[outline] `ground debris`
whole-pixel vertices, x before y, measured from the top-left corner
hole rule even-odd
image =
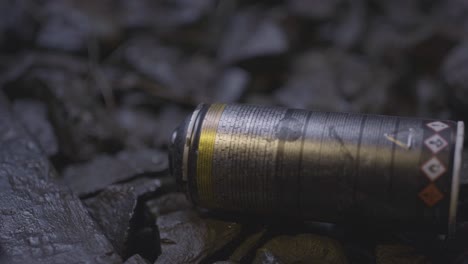
[[[124,264],[151,264],[147,260],[141,257],[141,256],[137,254],[135,255],[134,255],[125,261]]]
[[[298,108],[351,112],[360,112],[375,113],[382,112],[387,102],[387,95],[392,79],[391,74],[384,68],[375,67],[370,63],[361,57],[332,50],[312,50],[297,57],[293,66],[292,74],[290,78],[283,87],[276,91],[275,95],[279,103],[289,107]]]
[[[286,236],[280,236],[272,239],[259,249],[253,263],[259,264],[276,263],[348,263],[343,249],[339,242],[329,238],[311,234],[302,234],[294,237]]]
[[[129,187],[110,186],[96,196],[83,201],[87,209],[91,216],[98,224],[103,229],[104,233],[119,254],[124,257],[126,253],[125,250],[125,246],[126,240],[129,234],[129,224],[130,220],[133,216],[137,201],[137,197]]]
[[[117,182],[129,180],[140,175],[158,175],[164,172],[168,167],[168,162],[166,153],[155,149],[139,149],[141,150],[123,151],[114,156],[106,155],[100,155],[88,162],[81,164],[70,165],[65,170],[63,174],[64,181],[74,192],[80,196],[85,196],[103,189],[109,185]]]
[[[239,235],[241,226],[237,223],[218,220],[202,217],[194,211],[190,210],[184,210],[171,213],[158,217],[157,224],[160,232],[162,253],[158,258],[156,263],[198,263],[220,249]]]
[[[253,253],[254,250],[259,247],[265,238],[266,236],[267,229],[264,228],[259,231],[254,233],[245,239],[240,246],[236,248],[236,249],[231,255],[229,258],[230,261],[239,262],[239,263],[244,262],[245,262],[249,254]]]
[[[70,51],[78,51],[88,49],[90,42],[109,42],[118,38],[121,29],[116,21],[116,18],[112,12],[108,12],[108,5],[104,1],[100,2],[88,1],[49,1],[37,11],[43,20],[38,33],[36,42],[38,46],[59,50]]]
[[[189,25],[197,22],[213,10],[215,1],[211,0],[194,0],[190,1],[182,0],[178,0],[169,2],[161,1],[139,0],[133,0],[131,1],[120,1],[120,16],[123,25],[128,28],[134,28],[149,27],[157,31],[162,31],[173,30],[180,27]]]
[[[101,90],[97,87],[89,85],[89,76],[81,60],[73,57],[58,60],[53,56],[42,57],[30,56],[30,62],[25,62],[23,74],[6,84],[10,97],[23,97],[32,98],[43,101],[47,106],[48,115],[54,127],[54,131],[58,138],[61,152],[71,160],[80,161],[87,160],[99,152],[112,152],[117,150],[121,147],[123,134],[115,123],[113,119],[108,118],[108,111],[99,101]],[[67,68],[62,64],[72,64]]]
[[[67,189],[54,182],[54,170],[35,143],[28,136],[11,115],[6,99],[0,93],[0,169],[0,220],[1,226],[0,235],[2,256],[3,260],[15,263],[64,263],[79,262],[120,263],[120,259],[105,236],[98,230],[78,198],[69,193]]]
[[[145,257],[146,259],[154,261],[160,250],[158,230],[153,221],[146,221],[143,207],[138,203],[143,203],[141,197],[155,192],[158,187],[162,187],[159,182],[155,187],[144,190],[135,188],[129,184],[115,185],[111,185],[97,195],[83,201],[90,214],[96,221],[119,254],[124,258],[136,253]],[[145,242],[146,246],[141,246],[142,238]],[[152,184],[146,182],[147,186]]]
[[[244,60],[261,57],[276,56],[281,55],[287,52],[289,46],[288,39],[285,33],[273,16],[258,9],[246,9],[239,12],[233,16],[227,28],[224,36],[219,47],[218,54],[219,59],[222,63],[227,64],[237,63]]]
[[[450,103],[460,117],[467,121],[466,116],[468,109],[468,70],[468,41],[464,41],[452,49],[446,58],[442,66],[442,71],[443,79],[447,85],[449,98]]]
[[[156,218],[163,215],[171,213],[177,211],[182,211],[190,209],[193,206],[184,193],[170,193],[160,197],[150,200],[146,202],[146,206],[148,207],[148,211]]]
[[[14,114],[19,118],[30,134],[34,136],[38,141],[39,145],[46,155],[51,156],[57,154],[58,150],[58,145],[56,137],[51,124],[47,116],[47,108],[42,102],[35,100],[21,99],[23,100],[16,100],[12,106]]]

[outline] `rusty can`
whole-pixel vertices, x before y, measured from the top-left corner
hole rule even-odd
[[[268,215],[286,215],[301,219],[335,223],[357,221],[375,224],[429,228],[439,233],[453,234],[455,227],[464,132],[464,122],[345,113],[322,112],[264,106],[233,104],[202,104],[174,131],[170,153],[172,171],[193,203],[203,208]]]

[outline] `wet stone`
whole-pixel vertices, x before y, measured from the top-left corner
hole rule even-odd
[[[162,45],[157,39],[145,37],[138,37],[130,41],[124,53],[124,60],[138,72],[143,76],[155,81],[157,85],[146,85],[146,90],[150,93],[163,98],[195,104],[209,99],[213,93],[212,87],[216,80],[218,68],[213,59],[207,56],[201,54],[185,55],[179,50],[173,47]]]
[[[191,209],[193,204],[189,201],[184,193],[169,193],[155,199],[150,200],[146,202],[146,207],[147,205],[149,211],[153,216],[157,218],[157,217],[177,211],[182,211]]]
[[[157,148],[169,145],[170,136],[172,132],[186,117],[188,113],[179,107],[173,106],[162,107],[161,111],[157,114],[145,110],[138,107],[123,107],[115,112],[115,117],[119,126],[124,130],[126,135],[125,139],[125,143],[128,148],[136,149],[148,146]]]
[[[431,37],[434,33],[434,29],[431,24],[423,21],[419,21],[419,25],[415,25],[404,27],[399,26],[394,24],[391,19],[379,16],[370,18],[368,33],[364,36],[363,41],[364,50],[369,57],[375,58],[380,60],[395,67],[403,67],[398,71],[406,70],[409,64],[407,51]]]
[[[347,0],[345,4],[341,6],[340,16],[336,16],[332,19],[320,25],[318,33],[321,39],[343,49],[348,49],[357,46],[361,41],[366,29],[365,17],[366,11],[366,6],[364,0],[351,1]],[[327,2],[335,2],[333,1],[324,1]]]
[[[216,102],[233,103],[238,101],[245,92],[250,81],[250,77],[248,73],[240,68],[235,67],[231,67],[226,69],[215,82],[213,89],[214,94],[212,94],[212,102]]]
[[[341,0],[322,1],[320,0],[291,0],[287,1],[287,5],[288,9],[292,14],[311,19],[324,19],[329,18],[336,14],[338,10],[339,6],[343,1]]]
[[[448,86],[449,95],[449,99],[453,108],[461,115],[462,115],[468,111],[468,45],[468,41],[464,41],[457,46],[453,48],[447,56],[442,66],[442,75],[444,80]]]
[[[415,86],[415,90],[417,94],[417,98],[418,102],[416,105],[417,109],[415,111],[417,114],[417,116],[424,117],[428,117],[435,118],[443,120],[447,120],[451,118],[451,114],[447,102],[447,97],[442,86],[441,82],[433,78],[427,77],[423,77],[416,82]]]
[[[126,136],[125,143],[127,147],[132,148],[141,148],[145,146],[153,146],[154,138],[160,133],[154,133],[161,127],[157,121],[157,116],[146,111],[137,108],[131,107],[120,107],[115,113],[115,118],[117,123],[125,132]],[[134,129],[137,127],[139,129]]]
[[[175,179],[167,172],[169,171],[164,171],[155,177],[150,175],[138,177],[131,180],[123,183],[119,183],[118,185],[127,187],[132,188],[133,192],[140,198],[144,198],[145,203],[148,199],[152,199],[157,194],[161,194],[159,191],[163,193],[167,192],[168,190],[172,190],[176,188],[176,184]]]
[[[109,40],[115,38],[119,31],[118,25],[115,20],[108,11],[108,7],[101,2],[87,1],[50,1],[42,6],[42,14],[45,18],[39,30],[36,43],[42,47],[67,51],[77,51],[87,49],[90,41]]]
[[[158,175],[168,168],[167,153],[153,149],[140,149],[142,150],[123,151],[114,156],[106,155],[99,155],[87,163],[71,165],[66,168],[63,174],[64,181],[74,192],[80,196],[84,196],[95,192],[101,190],[111,184],[114,183],[131,179],[139,175],[145,174],[149,175],[153,174]]]
[[[27,7],[33,3],[27,0],[23,1],[0,1],[0,16],[2,19],[0,22],[0,47],[2,48],[14,50],[19,48],[28,42],[30,42],[34,39],[35,33],[34,26],[35,28],[34,14],[30,13]]]
[[[236,249],[229,258],[230,262],[231,261],[242,263],[240,262],[245,262],[247,257],[252,253],[254,253],[252,251],[259,247],[265,238],[265,237],[267,230],[263,229],[259,231],[254,233],[245,239]]]
[[[19,90],[30,97],[38,99],[46,103],[49,116],[59,141],[60,151],[68,158],[75,161],[89,160],[95,154],[101,152],[112,152],[118,150],[121,145],[122,133],[109,114],[106,108],[99,101],[102,87],[94,86],[87,75],[86,64],[82,60],[72,57],[65,59],[44,58],[38,57],[35,61],[27,75],[18,80],[19,84],[13,86],[14,91]]]
[[[189,25],[195,23],[205,16],[209,12],[214,8],[215,1],[211,0],[194,0],[190,1],[182,0],[171,1],[171,2],[143,0],[135,0],[133,1],[121,1],[120,6],[122,23],[127,27],[132,28],[147,27],[149,26],[158,31],[163,31]]]
[[[168,146],[170,142],[170,137],[175,128],[188,116],[188,113],[179,107],[173,106],[169,106],[162,109],[159,114],[157,118],[156,122],[158,133],[153,136],[153,145],[160,147],[164,146]]]
[[[233,16],[227,28],[219,47],[218,54],[219,60],[225,64],[237,63],[241,61],[260,57],[275,56],[281,55],[287,52],[289,44],[287,37],[284,31],[276,20],[265,13],[255,9],[240,10],[240,12]]]
[[[161,182],[157,179],[146,179],[145,184],[147,188],[134,188],[139,185],[128,183],[110,186],[95,196],[84,200],[84,203],[93,219],[96,221],[119,254],[124,257],[128,257],[132,254],[138,253],[148,259],[154,261],[160,249],[158,232],[153,220],[149,220],[145,219],[144,207],[138,204],[144,202],[143,197],[154,194],[157,189],[161,187]],[[145,247],[141,247],[141,236],[144,236],[145,243]]]
[[[46,155],[51,156],[58,152],[58,145],[56,137],[54,133],[53,128],[47,116],[47,108],[42,102],[35,100],[21,99],[23,100],[16,100],[12,106],[14,114],[18,117],[31,135],[37,140],[39,145]]]
[[[135,254],[137,255],[134,255],[125,261],[124,264],[151,264],[147,260],[140,256],[141,255]]]
[[[281,104],[293,108],[314,109],[328,111],[356,112],[379,113],[383,111],[388,99],[387,95],[389,90],[392,79],[392,75],[386,68],[377,66],[372,64],[360,56],[344,53],[334,50],[313,50],[299,56],[295,61],[293,65],[293,72],[286,84],[275,92],[275,99]]]
[[[343,249],[339,242],[329,238],[311,234],[302,234],[293,237],[289,236],[281,236],[274,238],[268,242],[258,250],[255,259],[253,263],[257,264],[278,263],[348,263]]]
[[[77,197],[71,194],[67,188],[55,182],[55,171],[50,164],[40,149],[29,137],[9,111],[6,99],[0,93],[0,219],[1,260],[10,263],[70,263],[74,262],[93,263],[121,263],[121,259],[115,252],[111,244],[94,223]]]
[[[137,197],[131,188],[118,186],[110,186],[96,196],[83,201],[92,218],[96,221],[103,231],[106,236],[113,245],[116,250],[121,256],[125,256],[125,245],[128,236],[130,219],[133,217],[137,202]]]
[[[415,263],[420,264],[431,263],[428,258],[424,256],[419,253],[413,248],[409,246],[403,245],[380,245],[376,247],[376,264],[392,264],[396,263],[407,264],[405,263],[411,264]]]
[[[239,235],[241,226],[236,223],[200,217],[195,211],[189,210],[172,213],[158,217],[157,222],[160,234],[162,253],[155,263],[198,263],[212,254],[219,250],[234,239]]]
[[[177,87],[177,93],[181,96],[188,97],[197,102],[202,102],[208,100],[215,91],[211,89],[217,74],[217,66],[212,58],[202,55],[195,54],[195,55],[185,58],[184,62],[180,64],[178,77],[180,80],[179,86]]]
[[[177,67],[182,59],[182,55],[180,51],[174,48],[162,45],[157,39],[146,37],[136,37],[130,40],[129,40],[123,53],[124,60],[138,72],[166,87],[177,87],[179,82],[178,77]]]
[[[453,1],[447,1],[437,2],[432,9],[438,12],[433,12],[432,16],[437,25],[441,26],[441,33],[445,34],[455,39],[463,39],[468,32],[468,19],[466,15],[468,11],[468,3],[463,0],[457,0]]]

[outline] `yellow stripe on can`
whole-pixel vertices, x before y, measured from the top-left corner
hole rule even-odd
[[[224,104],[213,104],[207,111],[201,129],[198,149],[197,170],[197,180],[198,196],[201,202],[209,206],[215,206],[215,201],[214,197],[212,173],[212,167],[214,148],[219,121],[226,105]]]

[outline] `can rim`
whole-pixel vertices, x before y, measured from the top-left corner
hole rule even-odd
[[[199,104],[192,114],[187,128],[186,136],[184,144],[183,158],[182,165],[182,181],[188,181],[188,161],[190,149],[192,144],[193,134],[197,118],[202,108],[203,104]]]
[[[464,138],[464,122],[460,121],[457,124],[457,130],[455,147],[454,160],[454,165],[453,170],[451,191],[450,204],[449,210],[448,229],[448,234],[449,238],[454,236],[456,231],[456,220],[458,199],[460,182],[461,167],[462,163],[462,158]]]

